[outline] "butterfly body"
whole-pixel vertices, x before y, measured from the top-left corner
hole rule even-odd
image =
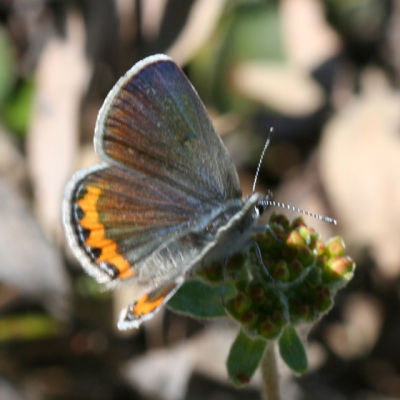
[[[87,272],[99,282],[112,287],[123,282],[132,286],[133,303],[122,310],[118,326],[122,329],[137,327],[145,320],[150,318],[179,288],[188,272],[202,264],[226,257],[242,249],[255,229],[265,198],[255,193],[243,199],[238,177],[228,152],[213,128],[202,103],[196,92],[183,73],[169,57],[157,54],[140,61],[119,80],[107,97],[100,111],[96,124],[94,140],[95,149],[105,163],[74,174],[66,188],[63,206],[64,225],[68,241],[74,253]]]

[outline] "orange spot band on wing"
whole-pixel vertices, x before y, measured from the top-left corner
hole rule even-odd
[[[135,315],[145,315],[151,312],[159,306],[160,306],[165,298],[165,295],[159,297],[153,300],[150,299],[148,294],[147,294],[145,295],[144,295],[140,298],[138,300],[134,306],[132,313]]]
[[[95,248],[100,248],[101,252],[99,256],[96,260],[98,262],[107,262],[113,264],[120,272],[119,278],[127,278],[134,275],[134,269],[130,268],[130,263],[117,251],[117,243],[111,239],[105,237],[105,227],[100,221],[100,217],[97,208],[97,202],[102,192],[100,188],[88,185],[86,188],[87,192],[85,194],[77,203],[82,210],[84,214],[83,218],[78,222],[82,227],[89,230],[90,234],[85,241],[85,245]]]
[[[150,313],[160,306],[169,294],[173,291],[176,286],[176,282],[172,281],[161,287],[155,290],[150,293],[144,295],[137,300],[133,307],[131,312],[135,316],[145,315]]]

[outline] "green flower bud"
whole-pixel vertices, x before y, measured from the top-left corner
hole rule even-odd
[[[240,323],[246,327],[253,327],[257,320],[257,314],[255,311],[251,310],[248,311],[241,315],[240,320],[239,318]]]
[[[289,281],[290,277],[290,271],[287,262],[282,259],[277,262],[274,264],[272,275],[274,279],[278,281],[285,282]]]
[[[290,225],[291,230],[292,229],[296,229],[303,226],[307,226],[306,225],[303,218],[302,217],[298,217],[294,219]]]
[[[250,309],[252,305],[252,301],[251,300],[245,293],[241,292],[239,292],[235,297],[233,300],[235,309],[237,313],[241,315]]]
[[[270,218],[269,223],[272,224],[280,225],[282,228],[287,229],[289,228],[290,224],[288,219],[282,214],[274,214],[276,213],[272,214]]]
[[[340,257],[335,257],[328,260],[325,266],[323,277],[324,277],[325,282],[333,282],[343,280],[345,284],[348,281],[352,278],[353,272],[355,265],[354,261],[348,256],[338,256]]]
[[[317,255],[320,256],[324,254],[325,254],[326,250],[326,246],[324,242],[322,240],[318,239],[317,239],[315,243],[315,248],[317,252]]]
[[[294,324],[296,324],[304,322],[309,322],[311,319],[311,307],[309,303],[307,302],[294,302],[290,304],[290,321]]]
[[[270,313],[274,310],[276,309],[280,309],[281,308],[281,304],[279,298],[273,290],[265,290],[265,299],[263,303],[262,304],[262,309],[267,312]]]
[[[320,312],[324,312],[328,310],[331,306],[333,302],[330,290],[325,286],[321,285],[315,288],[314,297],[314,308]]]
[[[330,257],[336,257],[343,256],[345,253],[345,245],[343,239],[338,236],[331,239],[327,242],[327,251]]]
[[[297,255],[297,248],[292,246],[284,246],[281,252],[284,259],[288,261],[293,260]]]
[[[265,291],[263,287],[264,286],[259,283],[254,283],[250,285],[249,286],[247,292],[251,299],[254,304],[258,306],[259,305],[264,304],[266,299],[266,295]]]
[[[312,240],[313,234],[314,236],[314,231],[312,228],[304,226],[300,226],[297,230],[301,237],[304,239],[305,243],[310,244]]]
[[[281,331],[282,327],[277,324],[273,321],[271,317],[267,316],[266,316],[264,317],[263,317],[258,327],[258,329],[257,333],[261,336],[267,339],[273,339],[277,338]]]
[[[301,262],[304,267],[306,267],[310,265],[314,262],[314,255],[312,251],[308,246],[304,245],[300,246],[299,246],[297,254],[297,259]]]
[[[294,231],[291,231],[286,240],[287,247],[288,246],[293,247],[297,247],[303,245],[307,244],[306,243],[304,239],[297,230],[292,230]]]
[[[287,323],[287,322],[281,309],[275,309],[272,313],[271,315],[272,321],[276,324],[281,327]]]
[[[290,273],[291,275],[291,279],[295,279],[300,275],[304,268],[301,262],[297,259],[293,259],[289,264]]]

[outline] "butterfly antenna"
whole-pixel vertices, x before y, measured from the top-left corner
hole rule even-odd
[[[315,219],[330,223],[334,225],[337,225],[337,220],[333,218],[326,216],[321,215],[307,211],[291,205],[281,202],[269,199],[267,199],[265,205],[268,206],[278,207],[293,211],[297,213],[315,218]]]
[[[256,171],[252,189],[253,194],[254,193],[259,173],[266,149],[267,149],[270,143],[271,138],[274,131],[273,127],[270,127],[270,128],[265,144],[260,157]]]

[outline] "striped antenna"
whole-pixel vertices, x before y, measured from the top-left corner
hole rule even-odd
[[[270,128],[265,144],[260,157],[256,171],[252,189],[253,194],[254,193],[259,173],[264,155],[270,143],[271,138],[274,131],[273,127],[270,127]]]
[[[333,224],[333,225],[337,225],[337,220],[333,218],[326,216],[324,216],[304,210],[294,206],[281,202],[273,200],[267,199],[266,198],[265,204],[266,206],[270,206],[282,208],[301,214],[312,217],[318,220]]]
[[[312,217],[312,218],[336,225],[337,225],[337,220],[328,216],[324,216],[304,210],[292,205],[277,201],[271,199],[272,193],[270,193],[262,200],[264,200],[262,205],[266,208],[266,207],[270,206],[282,208],[304,215]],[[264,156],[267,149],[270,143],[274,128],[271,126],[263,149],[258,163],[252,188],[252,192],[254,193],[259,173]]]

